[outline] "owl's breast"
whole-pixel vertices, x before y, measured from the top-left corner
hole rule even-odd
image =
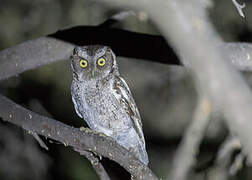
[[[102,130],[103,128],[112,130],[113,131],[119,131],[128,129],[131,125],[131,121],[130,118],[123,108],[118,102],[115,98],[111,91],[107,88],[100,91],[93,91],[92,95],[86,96],[85,95],[85,99],[89,107],[89,109],[94,113],[92,114],[94,121],[95,121],[97,126],[97,130]]]
[[[101,88],[97,88],[96,84],[88,83],[83,84],[77,83],[72,83],[72,94],[75,100],[75,107],[76,111],[80,114],[87,123],[91,129],[101,132],[105,133],[107,135],[112,136],[116,134],[116,132],[128,130],[132,125],[131,119],[123,107],[116,99],[110,86],[105,86]]]

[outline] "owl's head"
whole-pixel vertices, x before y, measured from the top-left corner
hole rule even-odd
[[[106,77],[110,74],[118,74],[118,69],[115,55],[111,49],[112,48],[106,47],[108,46],[95,45],[92,45],[88,46],[81,46],[83,47],[78,46],[74,48],[73,53],[71,57],[71,65],[73,74],[73,78],[78,81],[95,80],[97,80],[102,79]]]

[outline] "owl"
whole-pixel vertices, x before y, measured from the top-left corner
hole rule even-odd
[[[141,118],[139,112],[129,88],[125,81],[120,75],[117,64],[116,57],[110,47],[98,45],[90,45],[92,46],[75,47],[71,59],[71,64],[73,79],[71,89],[72,100],[75,108],[75,110],[79,117],[83,118],[91,129],[105,134],[111,137],[119,144],[130,151],[142,162],[147,165],[149,161],[148,156],[146,151],[144,135],[143,135]]]

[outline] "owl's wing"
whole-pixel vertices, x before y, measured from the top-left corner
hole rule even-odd
[[[132,95],[128,86],[122,77],[116,76],[115,75],[115,79],[113,87],[115,97],[121,105],[125,110],[128,115],[130,116],[135,129],[139,137],[143,144],[145,144],[144,138],[142,130],[142,125],[141,118],[139,112]]]
[[[75,93],[73,93],[74,91],[73,90],[73,86],[71,89],[72,101],[74,105],[75,110],[77,114],[80,118],[83,118],[79,109],[80,105],[78,104],[77,103]]]

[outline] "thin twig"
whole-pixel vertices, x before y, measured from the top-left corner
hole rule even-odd
[[[100,179],[101,180],[110,180],[110,178],[107,173],[103,166],[98,157],[93,154],[92,152],[88,151],[84,151],[76,149],[74,150],[78,151],[81,155],[84,155],[90,162],[92,166],[96,172]]]
[[[49,150],[49,148],[47,146],[39,136],[35,133],[31,133],[32,135],[37,141],[41,147],[47,150]]]
[[[33,100],[29,101],[29,108],[33,111],[37,113],[41,114],[48,117],[52,117],[52,116],[43,106],[39,101],[40,100],[32,99]],[[37,140],[37,141],[41,147],[47,150],[49,150],[49,149],[45,143],[36,133],[32,132],[29,133]]]
[[[201,97],[203,98],[200,98],[194,114],[193,120],[187,129],[183,137],[181,144],[180,144],[174,159],[173,160],[173,164],[171,174],[169,179],[174,180],[185,180],[187,176],[188,173],[193,165],[194,165],[196,156],[198,152],[200,143],[203,138],[206,129],[209,122],[209,119],[211,110],[211,106],[209,100],[205,97]]]
[[[239,15],[244,18],[245,18],[245,16],[243,12],[243,7],[244,9],[246,5],[245,4],[244,2],[241,6],[236,0],[232,0],[233,3],[238,11]]]

